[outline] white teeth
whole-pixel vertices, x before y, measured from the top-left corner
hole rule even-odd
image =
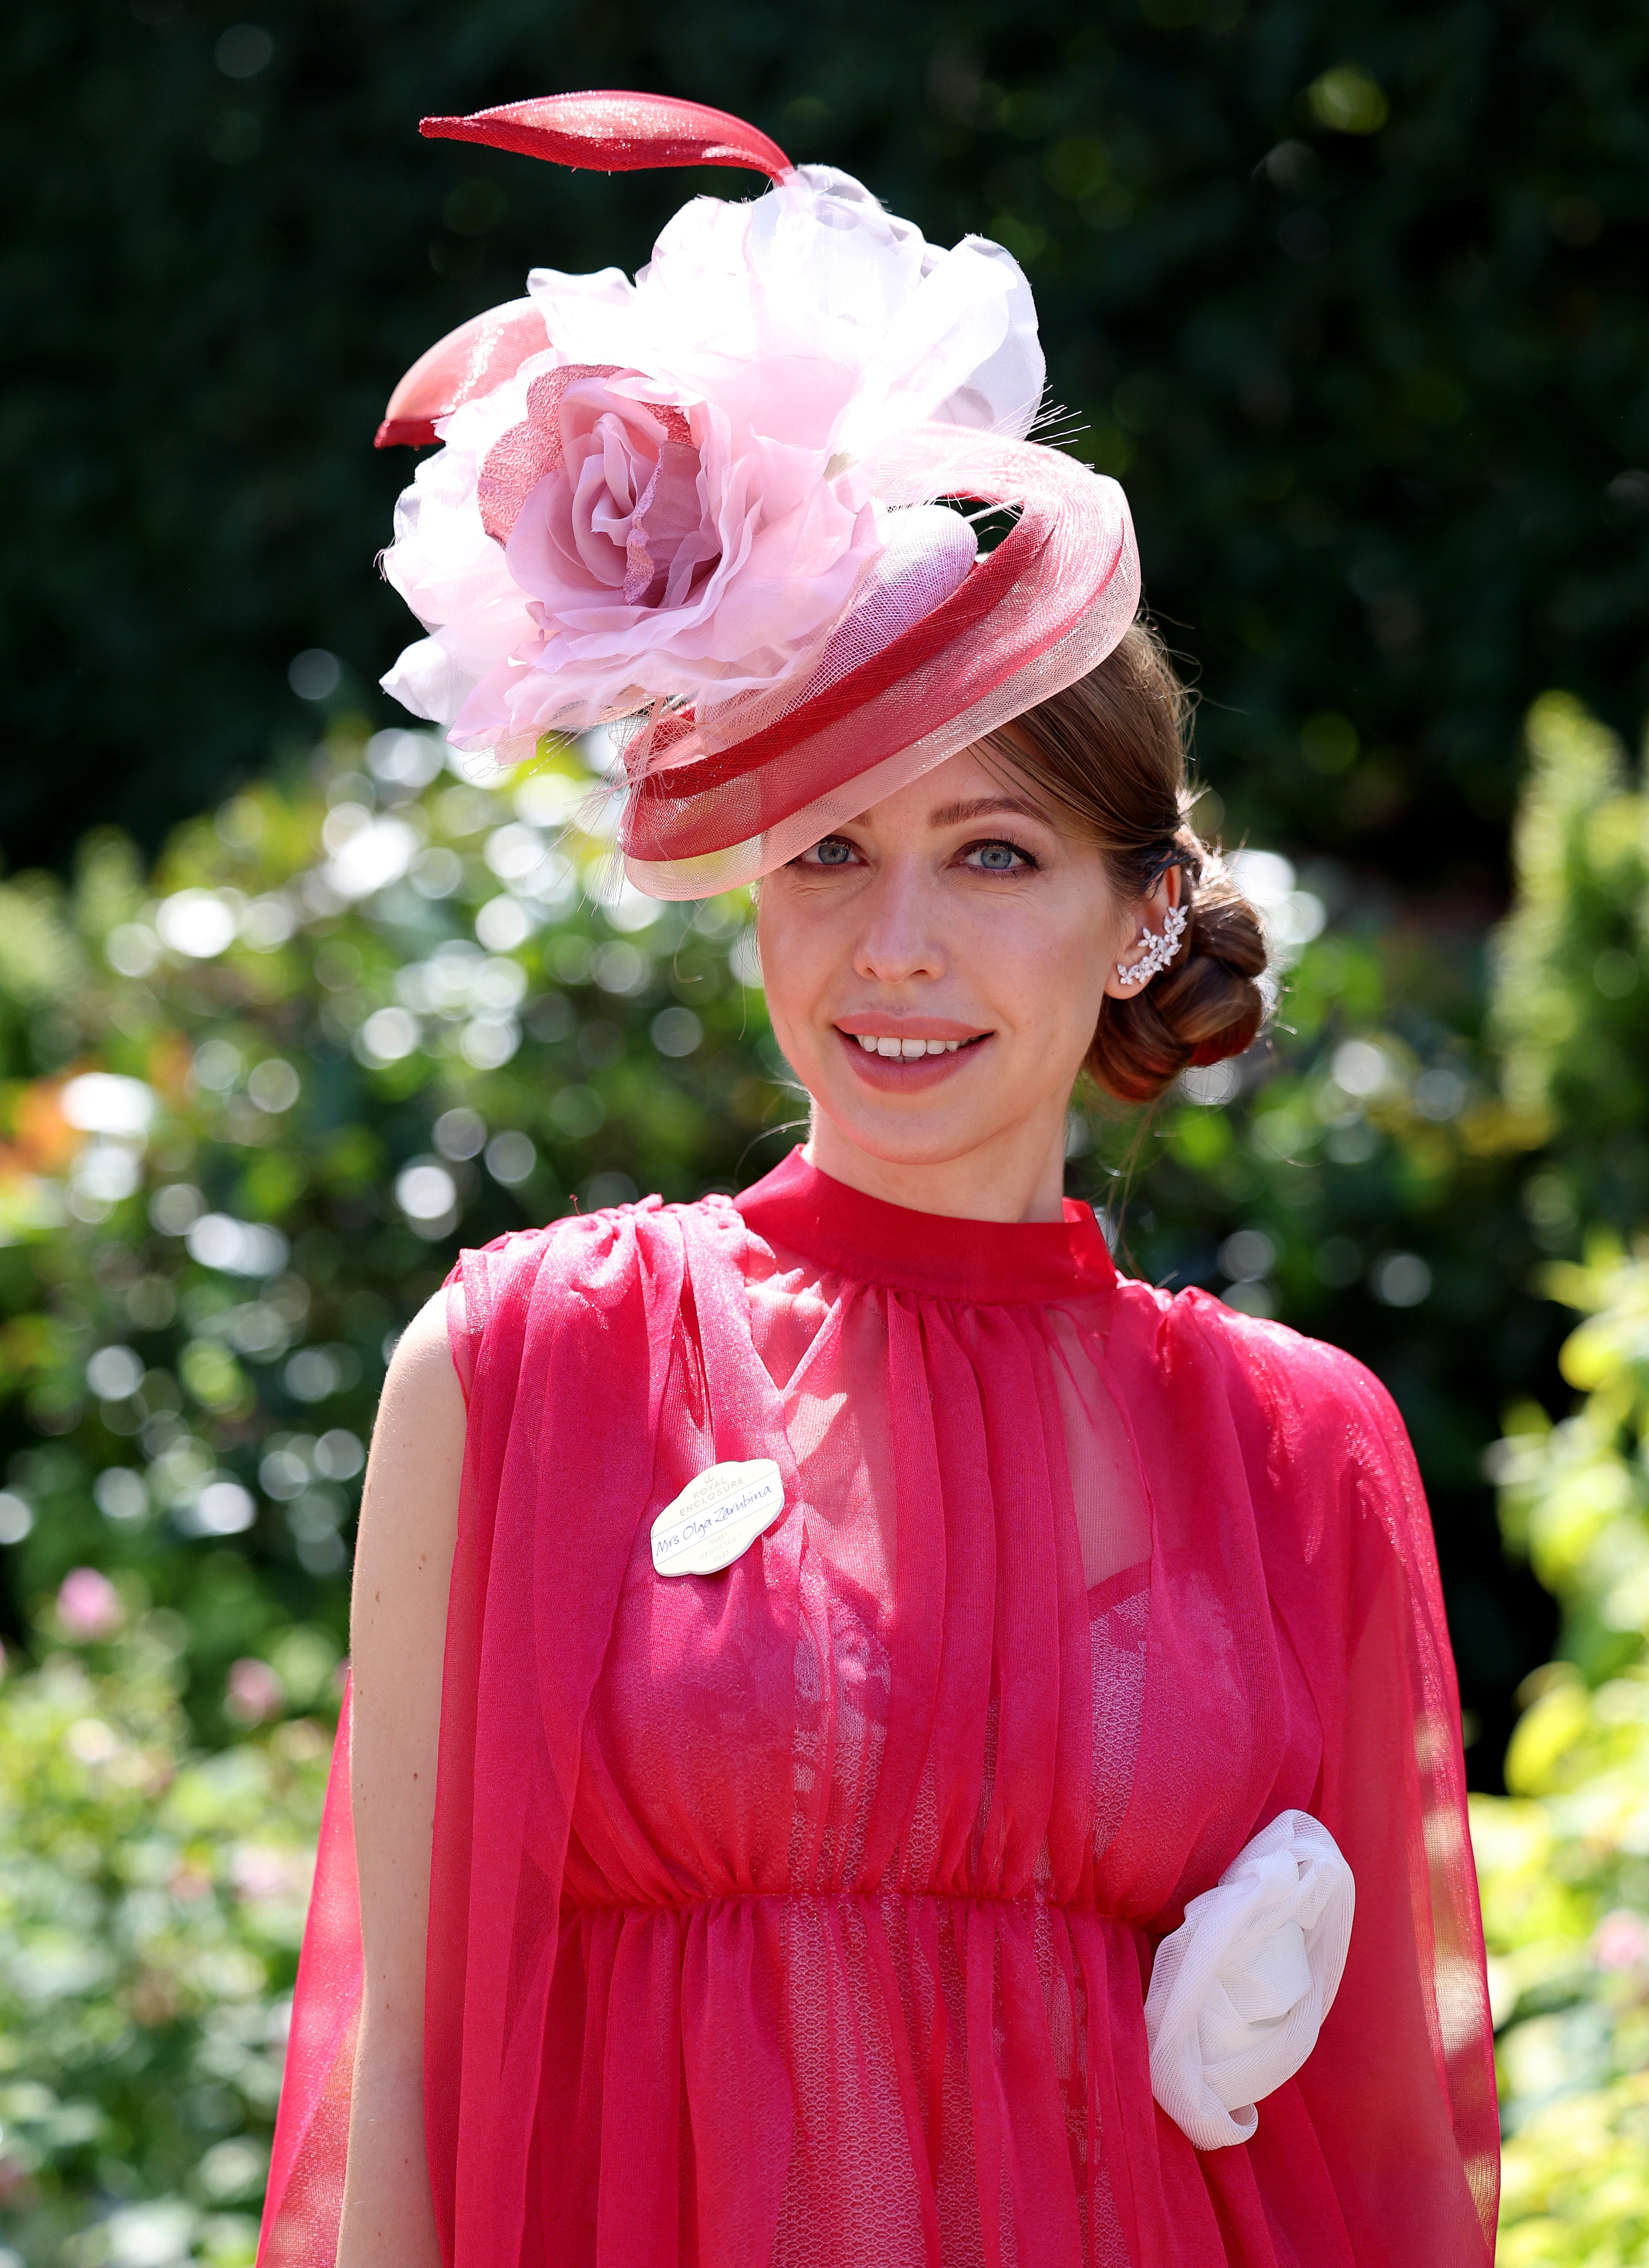
[[[891,1035],[878,1036],[867,1034],[855,1035],[862,1049],[885,1058],[916,1059],[927,1055],[954,1052],[964,1043],[958,1041],[899,1039]]]

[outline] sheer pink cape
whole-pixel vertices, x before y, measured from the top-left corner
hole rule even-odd
[[[934,1221],[846,1191],[795,1156],[744,1197],[567,1219],[465,1256],[454,1277],[454,1344],[470,1415],[445,1669],[428,1976],[425,2111],[436,2217],[448,2267],[767,2268],[770,2263],[1138,2268],[1483,2268],[1491,2257],[1497,2158],[1491,2055],[1453,1677],[1424,1501],[1401,1423],[1381,1388],[1345,1355],[1192,1293],[1175,1300],[1116,1277],[1091,1214],[1029,1227]],[[1201,2155],[1151,2101],[1142,2007],[1153,1947],[1257,1830],[1290,1805],[1322,1819],[1354,1868],[1357,1913],[1345,1979],[1313,2056],[1261,2108],[1252,2143]],[[329,2268],[335,2256],[360,1964],[344,1719],[322,1840],[260,2250],[262,2268]],[[662,1582],[647,1551],[650,1519],[704,1465],[760,1455],[780,1464],[786,1514],[724,1575]]]

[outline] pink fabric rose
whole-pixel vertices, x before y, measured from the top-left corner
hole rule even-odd
[[[401,498],[384,571],[432,632],[403,653],[384,685],[416,713],[447,723],[455,746],[522,755],[545,730],[579,731],[665,699],[719,703],[784,685],[811,664],[887,541],[887,506],[921,499],[877,490],[866,465],[905,432],[937,424],[1024,434],[1039,404],[1043,372],[1029,289],[1009,254],[976,239],[939,253],[843,174],[802,167],[751,205],[697,198],[675,217],[633,285],[616,270],[579,278],[536,271],[529,286],[544,320],[548,349],[440,423],[442,446]]]
[[[482,460],[476,483],[480,519],[524,605],[531,626],[511,656],[484,676],[454,721],[456,741],[509,747],[553,727],[580,728],[663,694],[688,697],[708,682],[735,692],[779,675],[809,635],[834,622],[878,544],[873,510],[852,510],[820,482],[807,453],[776,446],[706,403],[674,403],[640,373],[568,364],[544,370],[527,387],[524,418],[500,436]]]
[[[699,493],[700,456],[681,410],[633,398],[607,372],[553,372],[537,382],[529,397],[529,420],[498,444],[484,465],[480,486],[484,524],[504,549],[514,580],[551,615],[568,617],[617,593],[625,607],[679,607],[721,554],[721,544]],[[539,451],[549,453],[552,464],[523,496],[521,478],[539,470]]]

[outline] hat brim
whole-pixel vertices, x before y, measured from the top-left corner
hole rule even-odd
[[[1137,611],[1141,578],[1131,517],[1120,486],[1048,446],[948,431],[925,437],[943,484],[927,492],[1017,511],[1013,527],[942,604],[812,697],[803,685],[785,713],[743,738],[705,754],[692,729],[639,734],[626,762],[632,777],[618,835],[630,880],[658,899],[695,899],[747,884],[797,855],[828,832],[1088,673],[1115,648]],[[901,477],[918,480],[920,443]]]

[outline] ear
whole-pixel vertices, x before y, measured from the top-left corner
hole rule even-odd
[[[1136,902],[1131,913],[1121,949],[1114,953],[1104,988],[1107,997],[1124,1000],[1138,998],[1153,979],[1150,974],[1129,983],[1120,972],[1131,969],[1146,958],[1154,946],[1161,949],[1166,917],[1180,905],[1183,880],[1181,871],[1178,865],[1168,868],[1149,897]]]

